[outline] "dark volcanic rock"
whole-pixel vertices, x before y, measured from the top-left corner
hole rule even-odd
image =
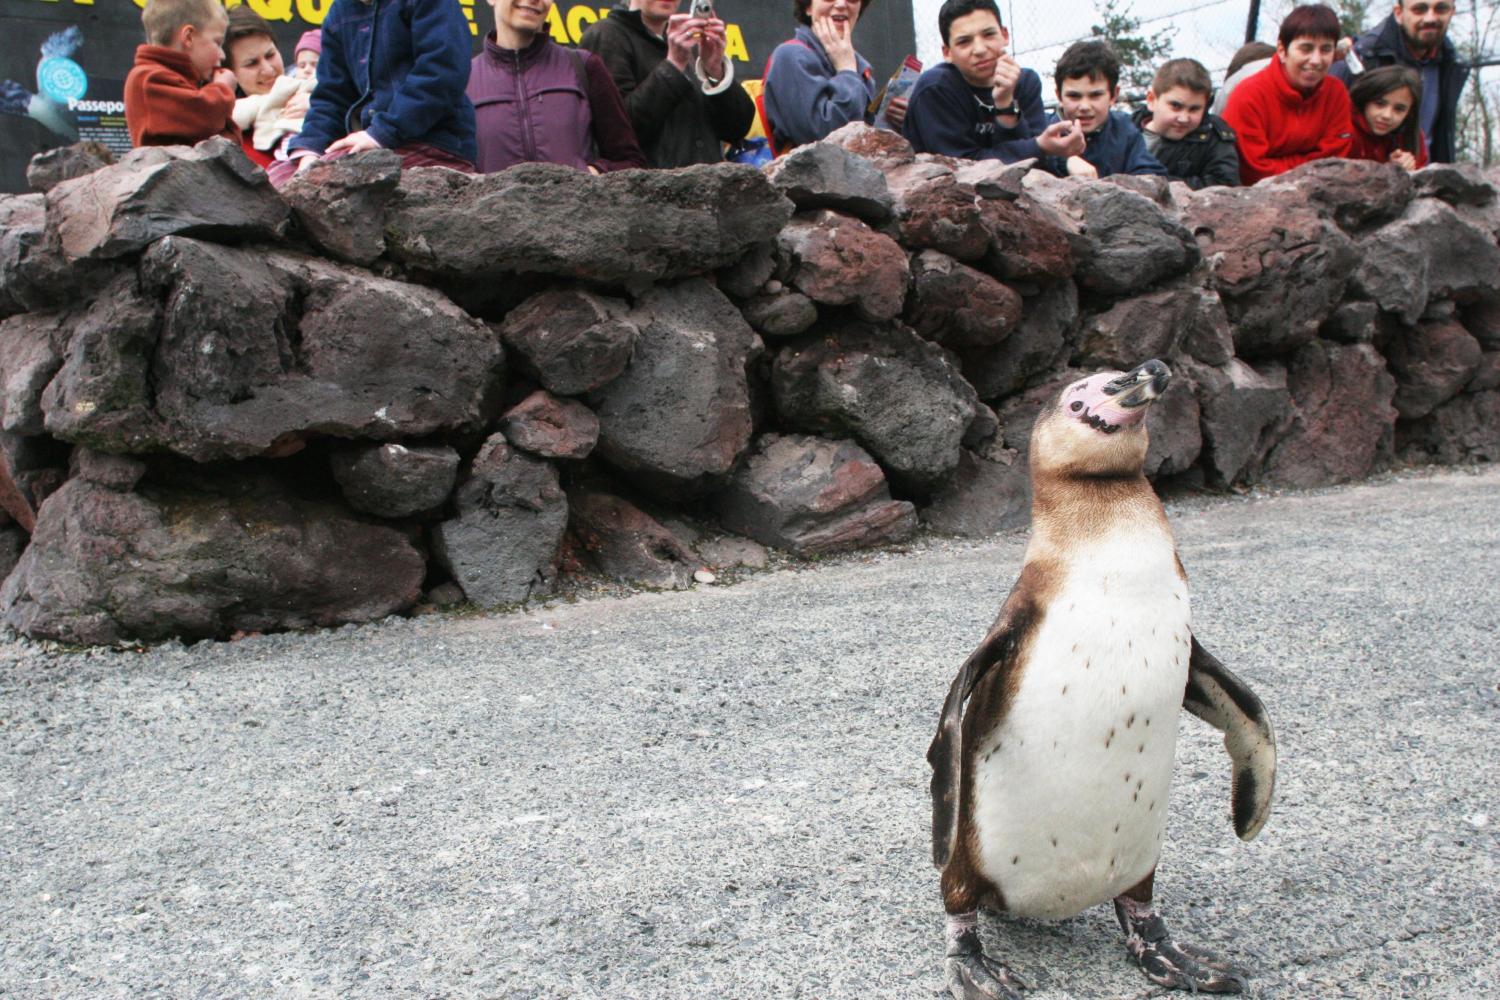
[[[1482,168],[1472,163],[1433,163],[1411,175],[1417,197],[1433,197],[1457,206],[1485,206],[1494,203],[1497,197],[1497,190],[1486,178]]]
[[[1073,247],[1057,213],[1043,208],[1029,197],[1014,203],[1003,200],[990,200],[980,203],[979,211],[983,227],[989,238],[985,267],[992,273],[1004,279],[1042,283],[1053,282],[1073,276],[1076,266]]]
[[[114,451],[167,449],[198,461],[247,457],[286,449],[311,436],[366,438],[413,437],[476,426],[486,419],[504,355],[494,334],[436,291],[308,257],[247,252],[172,236],[154,245],[142,262],[142,285],[166,306],[159,324],[154,302],[140,300],[124,286],[100,296],[77,326],[64,367],[43,396],[47,430],[60,438]]]
[[[774,294],[761,294],[749,299],[743,306],[743,315],[753,328],[767,337],[785,337],[797,335],[809,329],[818,319],[817,307],[812,300],[801,293],[784,289]]]
[[[1500,296],[1500,249],[1492,237],[1464,221],[1450,206],[1433,198],[1415,201],[1401,218],[1359,241],[1360,260],[1354,282],[1367,298],[1411,324],[1423,316],[1431,300],[1449,298],[1462,302]]]
[[[962,378],[947,353],[903,327],[885,328],[850,322],[822,340],[800,347],[785,348],[774,360],[772,382],[776,410],[788,426],[830,437],[852,436],[881,462],[882,466],[905,487],[921,493],[935,488],[958,464],[961,442],[976,412],[977,400],[973,388]]]
[[[1191,233],[1149,198],[1107,182],[1068,185],[1055,197],[1054,204],[1080,222],[1089,250],[1079,261],[1075,278],[1082,287],[1111,296],[1139,293],[1162,281],[1193,269],[1201,255]]]
[[[973,189],[959,184],[952,168],[929,162],[914,162],[887,169],[887,180],[894,198],[898,232],[903,246],[914,249],[933,249],[960,260],[973,261],[984,256],[991,240]]]
[[[17,564],[29,540],[28,536],[18,527],[13,525],[0,526],[0,582],[9,575]]]
[[[47,231],[45,197],[39,194],[0,196],[0,317],[30,309],[42,309],[66,304],[75,299],[80,287],[96,287],[107,282],[112,265],[71,264],[64,259],[56,235]]]
[[[45,388],[62,366],[67,345],[73,331],[71,319],[68,314],[59,312],[38,312],[17,316],[0,323],[0,430],[34,436],[44,432],[42,397]]]
[[[335,452],[331,460],[332,471],[350,505],[357,510],[384,518],[399,518],[430,510],[442,504],[454,489],[461,456],[448,446],[427,446],[387,443],[350,446]]]
[[[27,532],[33,531],[37,511],[45,500],[62,484],[66,477],[66,452],[61,453],[50,439],[26,436],[0,431],[0,508]]]
[[[559,398],[539,389],[507,411],[501,419],[500,428],[508,441],[516,447],[541,457],[563,459],[582,459],[592,452],[598,440],[600,426],[598,418],[586,407],[576,401]]]
[[[1421,419],[1397,425],[1397,446],[1402,457],[1410,461],[1434,461],[1450,464],[1468,461],[1500,461],[1500,391],[1492,390],[1459,396],[1439,406]]]
[[[570,530],[581,548],[604,574],[618,581],[665,589],[684,589],[693,586],[693,575],[699,564],[696,554],[658,522],[624,499],[605,493],[586,491],[570,496]]]
[[[726,476],[749,443],[752,429],[746,363],[757,338],[730,301],[706,281],[694,278],[676,285],[655,287],[640,298],[632,319],[640,331],[631,363],[621,376],[590,396],[590,402],[601,423],[597,454],[647,489],[678,499],[709,492]]]
[[[1476,371],[1482,352],[1480,343],[1455,321],[1427,323],[1401,331],[1384,346],[1385,355],[1396,380],[1395,407],[1401,417],[1408,420],[1424,416],[1462,390]]]
[[[1011,451],[1004,456],[1008,461],[985,458],[966,450],[950,480],[921,513],[922,524],[939,533],[969,537],[985,537],[999,532],[1027,526],[1030,518],[1031,493],[1028,466],[1017,452]]]
[[[33,156],[26,170],[27,185],[34,191],[44,193],[58,184],[93,172],[116,162],[116,158],[109,148],[98,142],[85,141],[44,151]]]
[[[771,546],[805,555],[855,549],[905,540],[916,530],[915,510],[910,503],[892,500],[883,472],[865,451],[850,441],[834,441],[799,435],[768,435],[757,441],[757,449],[716,500],[722,524],[731,530]]]
[[[296,220],[315,246],[339,260],[367,266],[385,251],[384,233],[387,209],[396,192],[401,173],[401,159],[394,151],[376,149],[332,160],[321,160],[295,175],[281,190],[281,195],[291,207]]]
[[[1182,219],[1193,232],[1212,271],[1212,287],[1220,293],[1234,327],[1236,354],[1254,358],[1287,353],[1314,338],[1318,328],[1339,302],[1358,259],[1350,239],[1293,192],[1258,186],[1251,188],[1211,188],[1198,193],[1183,208]]]
[[[1379,355],[1369,344],[1337,345],[1318,340],[1303,346],[1288,362],[1288,385],[1295,405],[1292,426],[1267,458],[1263,475],[1268,483],[1308,488],[1366,477],[1391,453],[1396,413],[1392,401],[1396,385]]]
[[[1226,363],[1233,354],[1230,328],[1218,295],[1202,288],[1183,287],[1166,289],[1118,302],[1104,313],[1092,317],[1085,323],[1083,339],[1079,350],[1086,363],[1112,366],[1126,371],[1147,359],[1171,357],[1183,349],[1205,364]]]
[[[834,143],[816,142],[799,147],[765,167],[765,174],[773,186],[792,201],[799,210],[830,209],[850,214],[878,226],[892,216],[893,200],[882,172],[869,160]]]
[[[1148,412],[1146,425],[1149,443],[1144,469],[1146,476],[1153,478],[1177,475],[1189,469],[1201,454],[1203,443],[1200,421],[1200,408],[1194,388],[1185,372],[1176,371],[1166,390]],[[1147,352],[1139,357],[1143,361],[1152,356]]]
[[[293,496],[266,477],[222,470],[190,489],[157,486],[132,494],[80,477],[71,480],[42,506],[31,544],[0,594],[7,624],[28,636],[80,643],[225,636],[236,630],[263,631],[373,620],[410,607],[417,600],[425,570],[424,559],[402,532],[360,521],[338,506]]]
[[[989,276],[936,251],[926,249],[912,258],[912,292],[906,308],[907,322],[923,337],[953,349],[988,347],[1000,343],[1019,323],[1022,312],[1022,297],[1012,289]]]
[[[885,169],[913,162],[917,157],[910,143],[899,134],[885,129],[876,128],[859,120],[841,127],[828,135],[823,142],[837,145],[851,153],[868,159]]]
[[[1193,365],[1182,365],[1198,389],[1204,444],[1201,464],[1210,483],[1221,487],[1252,480],[1258,475],[1264,457],[1284,432],[1290,419],[1291,402],[1284,369],[1271,363],[1259,371],[1237,358],[1217,368]]]
[[[1392,164],[1363,160],[1332,158],[1305,163],[1260,185],[1265,188],[1289,189],[1294,197],[1299,197],[1328,214],[1337,225],[1346,230],[1397,217],[1413,197],[1412,175],[1402,168]]]
[[[519,371],[536,379],[550,391],[563,395],[579,394],[601,387],[620,375],[629,363],[639,330],[629,315],[629,305],[622,300],[595,294],[582,289],[558,288],[537,293],[508,314],[499,332]]]
[[[791,284],[816,302],[832,305],[853,305],[862,317],[876,321],[892,319],[901,313],[911,275],[906,254],[894,240],[849,217],[822,211],[798,216],[782,230],[777,240],[782,254],[792,263]]]
[[[1320,336],[1326,339],[1348,344],[1369,343],[1374,340],[1378,331],[1379,308],[1372,302],[1352,301],[1343,303],[1336,308],[1320,330]]]
[[[1479,303],[1464,311],[1463,322],[1465,327],[1481,344],[1487,350],[1500,350],[1500,298]]]
[[[498,434],[488,439],[474,458],[455,494],[456,517],[437,526],[433,533],[433,555],[461,587],[470,602],[484,607],[517,602],[550,593],[556,573],[556,560],[568,518],[568,503],[553,465],[510,448]]]
[[[1019,391],[1032,379],[1057,367],[1066,361],[1079,321],[1078,291],[1071,281],[1063,281],[1045,287],[1040,294],[1024,301],[1022,319],[1017,329],[996,347],[961,352],[963,373],[982,399],[995,400]]]
[[[136,253],[159,239],[173,234],[239,240],[279,238],[287,223],[290,209],[271,186],[264,171],[251,162],[238,144],[216,136],[193,147],[140,147],[122,156],[117,163],[57,185],[46,194],[48,225],[57,235],[64,255],[70,260],[116,258]]]
[[[449,278],[487,278],[507,274],[552,274],[612,284],[638,285],[712,270],[735,263],[752,245],[773,239],[791,215],[792,206],[755,167],[736,164],[716,164],[669,171],[620,170],[596,178],[563,165],[524,164],[490,175],[469,175],[447,170],[404,171],[397,199],[390,208],[386,232],[387,254],[406,265]]]
[[[973,189],[978,197],[986,199],[1001,199],[1015,202],[1024,191],[1023,179],[1034,166],[1036,160],[1029,159],[1009,164],[996,160],[961,161],[955,172],[955,177],[959,184]]]

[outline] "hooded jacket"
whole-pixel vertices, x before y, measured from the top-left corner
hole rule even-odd
[[[287,142],[288,150],[305,149],[321,154],[335,140],[363,130],[388,150],[421,143],[473,163],[476,157],[473,107],[465,93],[470,67],[470,31],[460,5],[450,0],[335,0],[322,27],[317,83],[300,134]]]
[[[783,43],[774,50],[765,76],[763,98],[766,112],[775,135],[777,148],[789,147],[818,141],[844,125],[859,121],[868,123],[873,119],[868,109],[876,94],[876,83],[870,63],[856,53],[857,71],[836,71],[824,48],[809,27],[799,25],[792,40]]]
[[[1470,67],[1460,62],[1455,46],[1445,37],[1439,48],[1437,59],[1439,84],[1437,114],[1431,134],[1427,136],[1428,151],[1433,162],[1453,163],[1456,153],[1458,106],[1461,93],[1470,73]],[[1421,73],[1424,64],[1409,49],[1399,23],[1392,14],[1356,40],[1355,49],[1368,70],[1395,64],[1411,67]],[[1353,76],[1344,60],[1335,61],[1330,74],[1348,86]]]
[[[1241,183],[1235,133],[1222,118],[1206,112],[1198,127],[1178,141],[1148,132],[1145,125],[1154,117],[1148,108],[1140,108],[1131,119],[1141,132],[1149,151],[1166,169],[1171,179],[1184,181],[1194,191],[1211,186],[1237,186]]]
[[[1223,118],[1238,135],[1241,181],[1249,186],[1266,177],[1278,175],[1309,161],[1347,156],[1351,141],[1350,121],[1351,109],[1347,90],[1336,81],[1325,77],[1310,95],[1291,85],[1280,59],[1273,59],[1263,70],[1240,83],[1232,93]]]
[[[645,26],[640,11],[619,7],[585,31],[578,45],[600,57],[619,91],[637,138],[651,167],[668,168],[723,161],[723,143],[738,143],[750,130],[755,114],[755,105],[743,87],[735,85],[733,62],[725,57],[726,77],[714,86],[699,82],[667,61],[668,43]]]
[[[1165,175],[1169,172],[1147,149],[1143,136],[1125,113],[1110,110],[1104,124],[1096,131],[1086,136],[1087,146],[1081,157],[1094,166],[1100,178],[1116,174],[1153,175]],[[1041,165],[1059,177],[1068,177],[1065,157],[1049,156],[1042,159]],[[1055,114],[1048,117],[1048,125],[1062,120]]]

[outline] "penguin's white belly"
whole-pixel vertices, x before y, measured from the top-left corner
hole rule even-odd
[[[1178,575],[1170,535],[1163,542],[1135,534],[1092,546],[1089,555],[1071,561],[1068,578],[1048,608],[1021,669],[1019,687],[1002,723],[983,740],[976,757],[974,804],[981,869],[1000,890],[1008,911],[1025,917],[1061,918],[1110,899],[1135,885],[1154,869],[1160,852],[1174,762],[1177,727],[1190,658],[1190,612],[1186,585]]]

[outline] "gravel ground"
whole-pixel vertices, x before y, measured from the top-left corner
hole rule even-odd
[[[933,541],[685,592],[584,599],[491,616],[434,616],[321,633],[128,651],[68,652],[11,638],[0,647],[0,997],[919,998],[941,996],[941,909],[928,856],[925,748],[951,675],[990,622],[1018,567],[1022,535],[980,543]],[[1257,842],[1238,843],[1228,821],[1228,761],[1213,731],[1186,716],[1158,899],[1178,935],[1233,955],[1253,971],[1251,997],[1500,997],[1500,645],[1497,641],[1500,469],[1413,475],[1316,493],[1191,500],[1169,505],[1194,590],[1196,634],[1263,697],[1279,732],[1281,763],[1276,811]],[[1159,996],[1127,960],[1107,906],[1056,924],[987,920],[984,933],[1043,999]]]

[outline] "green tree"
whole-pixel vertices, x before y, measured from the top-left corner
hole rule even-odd
[[[1369,18],[1370,0],[1334,0],[1332,6],[1339,18],[1341,30],[1344,36],[1357,37],[1370,27]]]
[[[1121,84],[1123,88],[1143,89],[1149,86],[1158,64],[1170,56],[1176,28],[1167,27],[1148,35],[1141,31],[1142,20],[1134,16],[1129,0],[1095,0],[1095,7],[1101,23],[1091,25],[1091,34],[1110,43],[1118,55],[1121,65]]]

